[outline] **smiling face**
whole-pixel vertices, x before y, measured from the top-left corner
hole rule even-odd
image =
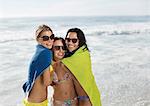
[[[75,50],[79,47],[79,40],[77,36],[77,33],[75,32],[69,32],[67,36],[65,41],[66,43],[66,45],[69,51],[71,52]]]
[[[52,38],[54,38],[52,32],[50,31],[42,31],[37,39],[38,43],[49,49],[51,49],[53,44],[54,39]]]
[[[53,44],[54,60],[56,60],[57,61],[62,59],[63,58],[65,54],[65,50],[63,49],[65,49],[63,44],[62,41],[63,40],[56,40]]]

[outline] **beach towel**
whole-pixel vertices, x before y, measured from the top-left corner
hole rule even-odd
[[[34,103],[30,102],[25,99],[23,101],[24,106],[48,106],[48,100],[46,100],[40,103]]]
[[[42,74],[45,70],[46,69],[50,66],[52,58],[52,51],[47,48],[46,48],[43,46],[39,44],[36,46],[36,51],[33,57],[29,66],[28,76],[28,80],[23,84],[23,91],[26,93],[31,91],[29,90],[31,90],[35,80],[36,80],[36,78]]]
[[[62,61],[65,66],[69,69],[79,82],[82,87],[85,91],[89,97],[92,104],[92,106],[101,106],[100,93],[96,84],[92,71],[90,55],[88,50],[84,49],[86,47],[84,46],[80,47],[71,57],[64,58]]]

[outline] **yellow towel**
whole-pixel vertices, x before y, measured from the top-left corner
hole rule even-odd
[[[25,98],[23,101],[24,106],[48,106],[48,100],[46,100],[40,103],[36,103],[28,102]]]
[[[92,106],[101,106],[100,93],[97,86],[92,72],[91,63],[90,55],[88,50],[83,50],[84,46],[83,46],[77,50],[71,57],[64,58],[62,61],[69,69],[74,75],[81,85],[88,95],[92,104]]]

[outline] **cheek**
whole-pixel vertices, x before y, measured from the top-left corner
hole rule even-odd
[[[65,54],[65,52],[63,52],[63,57]]]
[[[51,40],[50,40],[45,43],[49,43],[53,45],[53,41]]]
[[[68,45],[68,43],[69,42],[65,41],[65,44]]]
[[[46,45],[45,42],[40,42],[40,44],[45,45]]]
[[[74,45],[76,45],[77,48],[79,46],[79,42],[78,42]]]
[[[54,40],[51,40],[52,45],[54,42]]]
[[[57,51],[55,51],[54,54],[56,57],[58,55]]]

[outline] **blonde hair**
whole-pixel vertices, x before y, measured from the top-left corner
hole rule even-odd
[[[36,31],[35,36],[36,34],[36,41],[40,36],[40,34],[44,31],[51,31],[53,33],[52,29],[48,26],[43,24],[44,25],[40,25]]]

